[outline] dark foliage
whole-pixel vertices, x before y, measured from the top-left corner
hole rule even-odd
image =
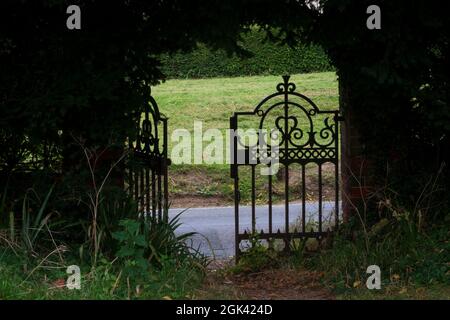
[[[72,242],[85,243],[87,238],[98,244],[96,225],[92,226],[93,207],[89,201],[99,195],[93,186],[103,180],[109,168],[122,154],[126,137],[133,135],[134,124],[142,108],[149,101],[150,87],[163,79],[158,58],[162,54],[193,49],[199,41],[213,48],[242,54],[246,51],[237,45],[240,35],[252,25],[276,25],[285,20],[285,13],[307,21],[310,14],[305,5],[288,1],[277,4],[270,12],[262,9],[274,5],[275,1],[202,1],[80,0],[76,1],[60,0],[8,0],[0,2],[0,183],[2,198],[2,220],[6,220],[6,213],[18,211],[28,188],[32,188],[43,198],[54,183],[56,187],[48,207],[64,216],[60,221],[69,226],[77,225],[64,233]],[[81,30],[66,29],[67,7],[74,4],[81,7]],[[119,207],[117,216],[108,211],[108,220],[101,224],[106,228],[101,234],[108,240],[119,219],[129,214]],[[112,172],[108,184],[121,185],[120,172]],[[87,165],[96,163],[95,173]],[[102,197],[102,206],[109,203]],[[85,232],[80,231],[80,225],[86,228]],[[85,150],[89,150],[89,156],[85,157]]]
[[[178,52],[174,54],[165,54],[161,58],[162,71],[167,78],[196,78],[242,76],[249,75],[278,75],[330,71],[334,70],[327,56],[321,47],[313,44],[298,44],[292,47],[275,43],[267,40],[267,33],[256,27],[241,35],[241,39],[238,43],[243,49],[248,51],[249,57],[243,57],[236,54],[229,55],[225,50],[212,50],[203,44],[198,44],[198,47],[191,52]]]
[[[192,49],[199,41],[217,49],[222,47],[229,52],[244,52],[237,44],[240,34],[253,24],[266,25],[268,21],[276,25],[288,17],[285,13],[307,21],[309,13],[305,5],[288,1],[278,4],[270,11],[266,10],[268,6],[274,5],[275,1],[117,1],[101,1],[29,0],[21,1],[7,0],[0,3],[0,86],[2,94],[0,98],[0,171],[4,177],[25,163],[27,167],[59,171],[63,168],[73,168],[80,158],[75,147],[70,147],[75,138],[84,142],[87,147],[109,145],[115,142],[121,143],[131,132],[134,111],[146,103],[150,93],[150,86],[163,78],[157,58],[160,54]],[[78,4],[82,9],[82,29],[69,31],[66,27],[66,8],[72,4]]]
[[[337,69],[341,88],[341,107],[347,106],[353,114],[352,124],[361,132],[363,146],[367,155],[374,160],[376,168],[374,181],[382,185],[387,176],[392,183],[391,187],[402,195],[405,200],[415,202],[430,176],[436,175],[442,165],[450,165],[450,87],[449,76],[450,50],[449,44],[450,32],[450,22],[444,3],[440,1],[329,1],[322,1],[323,13],[316,25],[315,39],[323,45]],[[378,4],[382,12],[382,30],[370,30],[366,28],[366,8],[372,4]],[[446,167],[439,181],[444,191],[449,189],[449,171]],[[448,194],[443,192],[436,194],[440,200],[448,200]]]
[[[60,173],[73,170],[81,160],[78,148],[72,146],[75,137],[89,147],[121,143],[131,132],[134,111],[147,102],[150,86],[163,78],[157,56],[181,50],[188,51],[200,42],[217,49],[222,48],[230,53],[245,54],[245,50],[238,45],[242,34],[256,24],[268,31],[268,39],[284,44],[316,42],[326,50],[339,75],[342,105],[351,107],[354,117],[352,124],[359,128],[366,151],[381,169],[389,168],[389,176],[406,198],[414,199],[420,191],[417,186],[450,160],[449,77],[449,20],[443,1],[375,1],[329,0],[321,1],[319,10],[298,1],[251,0],[241,1],[124,1],[5,0],[0,3],[0,171],[2,184],[13,171],[23,167]],[[82,9],[82,30],[68,31],[65,26],[68,4],[79,4]],[[366,28],[366,7],[377,3],[382,9],[382,30],[371,31]],[[448,169],[444,174],[444,190],[448,190]],[[379,169],[375,175],[385,179],[386,173]],[[27,179],[15,179],[22,183]]]

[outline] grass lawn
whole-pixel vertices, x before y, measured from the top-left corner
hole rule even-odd
[[[169,149],[174,145],[170,138],[172,132],[176,129],[186,129],[192,133],[194,126],[194,121],[202,121],[204,130],[216,128],[224,133],[229,127],[229,117],[236,111],[252,111],[263,98],[276,91],[275,86],[283,80],[278,76],[254,76],[250,77],[222,78],[183,80],[171,80],[152,88],[152,93],[159,105],[160,111],[169,118]],[[233,197],[232,181],[229,175],[229,165],[224,164],[200,165],[190,165],[183,164],[170,166],[170,187],[172,206],[198,206],[231,204]],[[296,91],[311,98],[321,110],[336,110],[338,106],[338,84],[336,74],[331,72],[293,75],[290,80],[298,86]],[[249,195],[247,186],[251,182],[244,178],[241,182],[243,186],[242,201],[248,203]],[[258,201],[265,202],[264,193],[258,195]],[[307,193],[313,199],[315,191],[313,187]],[[293,174],[294,179],[293,184],[298,182]],[[261,185],[261,191],[265,186]]]

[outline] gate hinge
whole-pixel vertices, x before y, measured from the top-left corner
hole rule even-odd
[[[335,117],[335,121],[343,121],[346,119],[341,115],[336,115]]]

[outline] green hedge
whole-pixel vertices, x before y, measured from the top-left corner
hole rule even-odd
[[[251,58],[241,58],[235,55],[230,56],[223,50],[212,50],[200,43],[197,49],[192,52],[186,53],[178,53],[171,55],[165,55],[161,57],[162,69],[167,78],[195,78],[220,77],[274,74],[272,75],[303,73],[330,71],[334,69],[325,53],[321,47],[314,45],[300,45],[295,48],[291,48],[286,45],[279,45],[269,42],[264,41],[265,35],[263,31],[254,30],[242,35],[241,46],[252,53]]]

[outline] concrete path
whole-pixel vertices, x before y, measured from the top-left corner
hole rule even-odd
[[[234,255],[235,250],[234,245],[234,230],[235,226],[234,215],[234,207],[206,207],[204,208],[190,208],[188,209],[176,208],[169,210],[169,217],[172,218],[181,212],[183,212],[180,217],[181,225],[177,231],[178,234],[189,232],[196,232],[199,233],[192,238],[193,247],[197,248],[204,254],[217,258],[228,258]],[[268,231],[268,206],[256,206],[256,226],[257,230],[261,230]],[[285,225],[284,216],[284,205],[273,205],[273,230],[283,230]],[[251,206],[240,206],[240,232],[251,229]],[[318,202],[308,202],[306,205],[306,221],[317,221],[318,217]],[[301,203],[293,203],[289,205],[290,217],[290,226],[301,218]],[[330,221],[334,216],[334,202],[323,202],[323,221]]]

